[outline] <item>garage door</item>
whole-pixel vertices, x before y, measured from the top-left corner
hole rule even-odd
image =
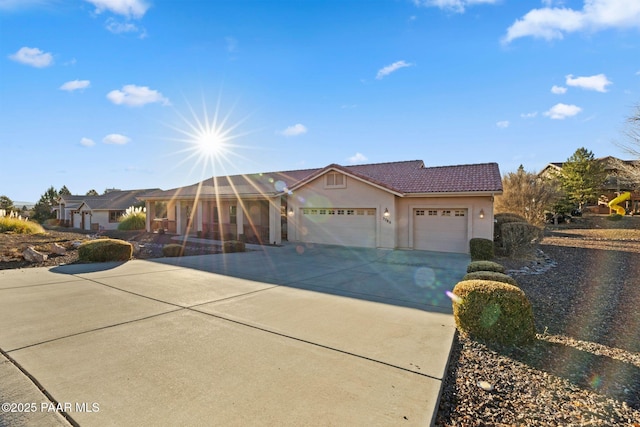
[[[413,215],[414,221],[414,249],[445,252],[468,253],[467,222],[467,209],[452,209],[444,208],[430,209],[414,209]]]
[[[305,242],[363,247],[376,247],[376,208],[371,208],[301,208],[302,226],[300,230],[301,240]]]

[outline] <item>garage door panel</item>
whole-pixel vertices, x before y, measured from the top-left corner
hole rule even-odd
[[[348,208],[305,208],[301,210],[303,221],[301,240],[305,242],[325,244],[331,244],[348,246],[371,247],[376,247],[376,209]]]
[[[414,223],[414,249],[448,252],[468,253],[467,232],[467,209],[461,209],[437,208],[431,209],[414,209],[413,215]]]

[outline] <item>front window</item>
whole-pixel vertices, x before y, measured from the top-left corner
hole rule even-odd
[[[326,174],[325,183],[326,188],[345,188],[346,186],[345,179],[345,175],[335,172],[331,172]]]
[[[123,210],[111,210],[113,211],[109,211],[109,222],[111,223],[115,223],[119,222],[119,220],[125,213],[125,211]]]

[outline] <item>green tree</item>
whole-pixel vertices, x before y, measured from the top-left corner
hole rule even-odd
[[[94,189],[89,190],[86,194],[86,196],[99,196],[99,193]]]
[[[40,198],[38,202],[34,205],[34,212],[32,218],[37,221],[41,223],[48,219],[55,218],[55,214],[51,210],[53,206],[57,203],[56,201],[60,195],[52,185]]]
[[[561,186],[567,200],[578,205],[580,209],[587,203],[593,203],[597,202],[604,181],[606,177],[606,173],[601,163],[595,159],[592,152],[583,147],[578,149],[563,165],[560,177]]]
[[[524,167],[521,164],[517,171],[509,173],[502,177],[503,191],[503,195],[496,196],[494,206],[496,213],[515,213],[521,215],[529,222],[535,225],[543,224],[545,219],[545,210],[549,210],[560,196],[558,185],[552,180],[541,178],[535,173],[525,171]]]
[[[67,189],[66,185],[62,185],[64,186],[59,190],[57,194],[60,196],[71,195],[73,195],[72,194],[68,188]]]
[[[7,214],[11,211],[15,210],[14,204],[12,200],[8,197],[4,195],[3,195],[1,196],[0,197],[0,209],[7,211]]]

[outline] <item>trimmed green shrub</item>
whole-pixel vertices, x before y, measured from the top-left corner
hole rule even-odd
[[[22,219],[6,217],[0,217],[0,232],[11,232],[19,234],[44,234],[46,233],[43,227],[39,224],[35,222]]]
[[[538,244],[543,239],[543,230],[540,228],[528,223],[515,222],[511,223],[506,223],[502,225],[501,236],[502,249],[507,256],[514,257],[526,257],[533,254]]]
[[[464,276],[462,280],[487,280],[505,283],[515,286],[518,286],[516,280],[510,276],[503,273],[491,271],[477,271],[468,273]]]
[[[615,213],[608,215],[606,218],[611,221],[620,221],[623,217],[623,216],[617,213]]]
[[[501,228],[503,224],[517,222],[522,222],[527,223],[527,221],[524,217],[514,213],[499,213],[494,215],[494,241],[500,242],[501,238]]]
[[[454,288],[452,293],[459,298],[454,299],[453,306],[454,317],[458,330],[464,335],[490,343],[504,345],[517,345],[529,343],[535,339],[535,327],[532,307],[528,299],[522,290],[515,286],[499,282],[483,280],[460,281]]]
[[[246,247],[245,243],[241,241],[232,240],[230,241],[224,241],[223,244],[223,253],[241,252],[245,252],[246,248]]]
[[[472,261],[483,260],[490,260],[494,258],[494,244],[492,240],[481,238],[472,238],[470,241],[470,253]]]
[[[95,262],[120,261],[126,261],[131,259],[133,252],[133,246],[128,242],[122,240],[105,238],[107,239],[100,239],[87,241],[81,244],[78,248],[78,254],[80,261]]]
[[[467,267],[467,273],[471,273],[477,271],[490,271],[502,273],[505,273],[505,267],[495,262],[491,261],[485,261],[472,261]]]
[[[184,247],[180,244],[168,244],[163,246],[162,250],[163,256],[168,257],[179,257],[184,255]]]

